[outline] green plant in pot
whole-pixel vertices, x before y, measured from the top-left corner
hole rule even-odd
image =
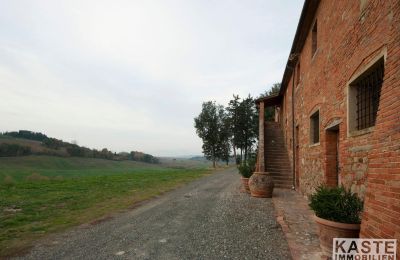
[[[315,220],[319,227],[319,232],[320,244],[324,254],[329,257],[332,253],[332,248],[333,238],[358,238],[360,229],[361,215],[363,208],[363,201],[354,193],[342,187],[328,187],[323,185],[318,187],[315,193],[310,196],[310,201],[309,205],[315,214]]]
[[[241,180],[244,190],[248,193],[250,193],[250,191],[248,183],[249,179],[253,173],[255,169],[255,160],[251,158],[251,159],[248,160],[247,163],[245,162],[242,164],[238,166],[239,173],[241,176]]]

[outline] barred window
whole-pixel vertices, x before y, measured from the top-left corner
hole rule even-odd
[[[319,111],[316,111],[310,118],[310,143],[313,144],[319,143]]]
[[[300,82],[300,62],[299,60],[296,66],[296,73],[295,71],[296,75],[296,87]]]
[[[374,126],[376,121],[377,113],[379,105],[380,96],[384,73],[384,63],[382,59],[374,65],[371,69],[359,77],[353,85],[356,89],[356,130],[360,130]]]
[[[317,49],[317,22],[316,20],[313,26],[312,33],[312,57],[313,57]]]

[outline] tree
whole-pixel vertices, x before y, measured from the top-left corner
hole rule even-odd
[[[227,107],[228,118],[228,122],[231,135],[230,137],[233,150],[234,157],[237,164],[236,158],[237,158],[236,150],[238,146],[239,140],[238,141],[239,136],[238,119],[239,113],[240,99],[239,95],[234,95],[233,93],[233,99],[229,101],[229,103]]]
[[[229,101],[227,109],[228,113],[228,120],[230,124],[231,137],[231,141],[236,161],[237,164],[242,163],[246,163],[249,157],[250,152],[252,152],[254,143],[256,142],[258,130],[258,116],[254,100],[249,94],[247,98],[241,100],[241,98],[237,95],[233,95],[233,99]],[[236,149],[240,149],[240,156],[241,157],[237,158],[236,153]]]
[[[279,92],[281,87],[281,83],[274,83],[270,89],[261,94],[260,95],[258,98],[268,97],[270,96],[277,95]],[[275,111],[273,110],[276,108],[272,107],[266,107],[265,110],[265,120],[268,121],[274,120],[274,115]]]
[[[216,161],[220,159],[225,160],[228,153],[228,161],[229,159],[230,148],[229,145],[229,137],[230,135],[227,129],[225,129],[227,117],[223,105],[218,105],[213,101],[209,101],[202,104],[202,110],[198,117],[194,118],[196,131],[198,135],[203,141],[203,145],[202,147],[205,157],[213,162],[213,167],[216,168]]]
[[[219,111],[219,118],[221,126],[219,130],[219,146],[220,152],[218,153],[221,160],[226,162],[226,165],[230,165],[229,164],[231,145],[231,141],[232,133],[230,127],[230,122],[229,117],[226,111],[226,110],[223,109]]]
[[[238,119],[236,129],[237,127],[237,143],[240,148],[241,152],[241,161],[246,163],[249,154],[252,150],[254,143],[256,142],[258,130],[258,118],[254,100],[249,94],[248,97],[244,99],[240,103],[238,110]]]
[[[268,90],[261,94],[260,95],[258,98],[260,98],[276,95],[279,93],[281,87],[281,83],[274,83],[269,90]]]

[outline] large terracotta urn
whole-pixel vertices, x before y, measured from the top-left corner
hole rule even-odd
[[[249,178],[247,178],[241,177],[241,181],[243,186],[243,190],[247,193],[250,193],[249,184]]]
[[[251,196],[255,197],[264,198],[271,198],[272,196],[274,185],[273,179],[271,175],[269,173],[265,172],[256,172],[250,177],[249,181],[249,185]]]
[[[314,216],[314,218],[319,227],[319,232],[320,246],[325,256],[331,256],[332,254],[333,242],[333,238],[358,238],[360,230],[360,224],[351,224],[336,222],[324,219]]]

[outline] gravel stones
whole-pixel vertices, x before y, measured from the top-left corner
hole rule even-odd
[[[240,192],[240,178],[235,169],[227,169],[195,181],[181,188],[166,194],[131,211],[116,215],[110,220],[85,228],[79,227],[58,235],[54,235],[43,240],[27,255],[22,258],[31,259],[181,259],[291,259],[289,249],[283,233],[275,218],[274,210],[271,199],[252,198],[247,194]],[[55,240],[62,242],[56,244],[50,242]]]

